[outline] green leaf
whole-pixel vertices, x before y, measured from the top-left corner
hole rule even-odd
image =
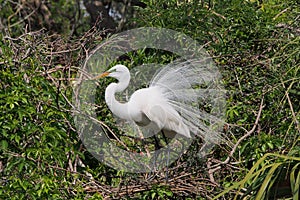
[[[272,168],[270,169],[261,186],[260,189],[257,194],[255,199],[258,200],[264,199],[266,192],[267,192],[267,188],[270,188],[270,183],[273,177],[275,170],[277,170],[279,166],[283,164],[282,162],[278,163],[273,164]]]
[[[267,146],[268,145],[270,149],[273,149],[274,147],[273,143],[269,142],[267,142]]]
[[[13,109],[14,107],[14,103],[10,103],[10,109]]]
[[[156,195],[156,193],[154,191],[151,195],[151,198],[154,199]]]
[[[8,142],[6,140],[2,140],[0,144],[1,144],[1,148],[2,150],[6,150],[8,146]]]
[[[165,191],[165,193],[166,195],[172,197],[170,196],[174,196],[173,195],[172,191]]]
[[[18,171],[21,172],[23,171],[23,166],[24,168],[25,162],[23,160],[18,166]]]
[[[292,168],[290,176],[290,180],[291,188],[293,196],[293,200],[297,200],[299,199],[300,179],[300,173],[298,169],[298,168],[300,165],[300,163],[297,164]],[[297,177],[296,177],[295,173],[296,171],[298,172]]]

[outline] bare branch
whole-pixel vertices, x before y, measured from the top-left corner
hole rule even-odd
[[[264,95],[261,100],[261,101],[258,113],[254,124],[251,130],[246,133],[245,135],[241,137],[233,147],[228,157],[227,158],[223,163],[223,164],[227,164],[230,160],[230,159],[233,155],[235,152],[237,148],[243,140],[250,136],[256,129],[257,125],[258,127],[259,120],[261,116],[262,110],[264,106],[263,104],[264,100]]]

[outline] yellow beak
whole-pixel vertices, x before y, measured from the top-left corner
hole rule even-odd
[[[101,74],[97,76],[96,76],[93,78],[91,79],[94,80],[99,79],[107,76],[111,73],[108,72],[105,72]]]

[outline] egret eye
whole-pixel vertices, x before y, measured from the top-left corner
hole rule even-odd
[[[117,69],[113,68],[113,69],[108,70],[109,73],[117,72]]]

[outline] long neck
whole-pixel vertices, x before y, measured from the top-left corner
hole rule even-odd
[[[130,119],[130,116],[128,110],[128,103],[122,103],[118,102],[115,98],[115,93],[124,91],[127,87],[129,83],[130,78],[129,76],[128,80],[122,80],[117,83],[112,83],[106,88],[105,95],[105,99],[106,103],[111,111],[112,111],[112,113],[119,117],[123,119]]]

